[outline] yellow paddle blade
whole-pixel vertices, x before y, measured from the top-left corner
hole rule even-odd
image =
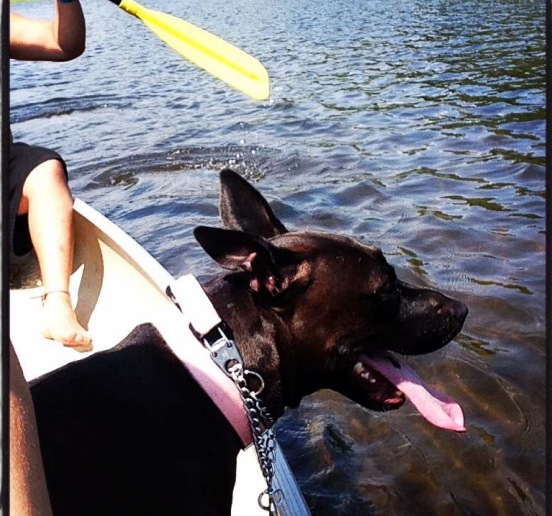
[[[268,73],[260,62],[248,54],[227,42],[210,33],[187,22],[170,15],[142,7],[133,0],[122,0],[119,5],[123,10],[144,22],[152,32],[184,57],[211,74],[238,90],[255,99],[264,100],[269,97],[270,91]]]

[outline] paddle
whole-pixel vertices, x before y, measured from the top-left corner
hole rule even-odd
[[[128,13],[138,18],[153,32],[161,39],[184,57],[206,71],[247,95],[255,99],[264,100],[269,97],[269,78],[266,70],[260,62],[240,49],[204,30],[176,17],[143,7],[133,0],[109,0]]]

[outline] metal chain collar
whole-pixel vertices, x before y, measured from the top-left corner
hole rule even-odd
[[[238,389],[249,421],[258,458],[262,473],[268,488],[260,494],[258,500],[259,506],[273,515],[277,514],[276,507],[282,500],[282,490],[275,490],[272,486],[275,468],[276,441],[271,427],[274,421],[266,407],[259,397],[265,386],[263,379],[259,374],[244,368],[242,358],[233,340],[228,338],[221,327],[217,327],[212,339],[204,337],[203,343],[211,353],[211,357],[219,366],[233,381]],[[256,391],[250,389],[246,377],[253,377],[261,384]]]
[[[253,439],[262,473],[267,484],[267,489],[260,494],[258,498],[259,506],[271,514],[276,514],[276,507],[281,500],[282,494],[280,490],[275,490],[272,486],[275,468],[276,441],[271,427],[274,421],[262,400],[258,397],[264,388],[264,382],[258,373],[244,369],[240,362],[236,361],[227,368],[227,373],[237,386],[245,408],[253,435]],[[253,376],[260,381],[261,385],[257,391],[252,391],[247,384],[246,376]],[[266,503],[263,498],[268,499]]]
[[[272,515],[276,513],[276,508],[281,502],[283,498],[282,490],[275,490],[272,485],[275,472],[275,465],[276,443],[271,427],[273,423],[272,417],[259,397],[265,386],[263,379],[260,375],[252,371],[244,370],[242,357],[233,340],[228,337],[224,330],[225,326],[216,313],[211,303],[198,282],[192,275],[185,275],[167,289],[167,294],[183,312],[187,313],[191,321],[199,320],[198,332],[194,328],[194,324],[190,322],[190,329],[202,342],[209,351],[212,359],[226,375],[232,379],[238,389],[249,421],[260,466],[268,488],[260,494],[258,500],[260,507]],[[188,300],[189,296],[184,297],[179,296],[185,284],[187,292],[192,291],[195,297],[195,303],[181,302],[182,298]],[[253,377],[261,384],[256,391],[250,389],[246,377]]]

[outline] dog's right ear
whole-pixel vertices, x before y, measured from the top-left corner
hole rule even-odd
[[[274,214],[267,201],[257,190],[238,174],[229,169],[225,169],[220,173],[221,186],[220,209],[220,215],[225,227],[250,233],[264,238],[268,238],[288,232],[285,227]]]
[[[252,273],[253,278],[251,284],[252,289],[258,291],[262,290],[274,295],[278,293],[280,283],[279,270],[274,257],[273,248],[267,241],[255,235],[238,231],[199,226],[195,228],[194,233],[195,238],[206,252],[225,269],[236,271],[241,270]]]

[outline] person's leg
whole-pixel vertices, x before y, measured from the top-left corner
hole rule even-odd
[[[25,379],[15,352],[10,343],[9,372],[10,389],[9,394],[9,433],[10,513],[15,516],[48,516],[52,514],[44,472],[36,424],[34,408],[28,384]]]
[[[29,230],[40,268],[44,292],[45,325],[43,331],[45,337],[58,341],[67,346],[90,348],[91,340],[87,331],[80,325],[73,310],[69,293],[69,279],[72,269],[74,236],[73,235],[73,200],[66,181],[64,168],[60,161],[53,159],[40,163],[30,174],[25,181],[19,206],[18,214],[28,214]]]

